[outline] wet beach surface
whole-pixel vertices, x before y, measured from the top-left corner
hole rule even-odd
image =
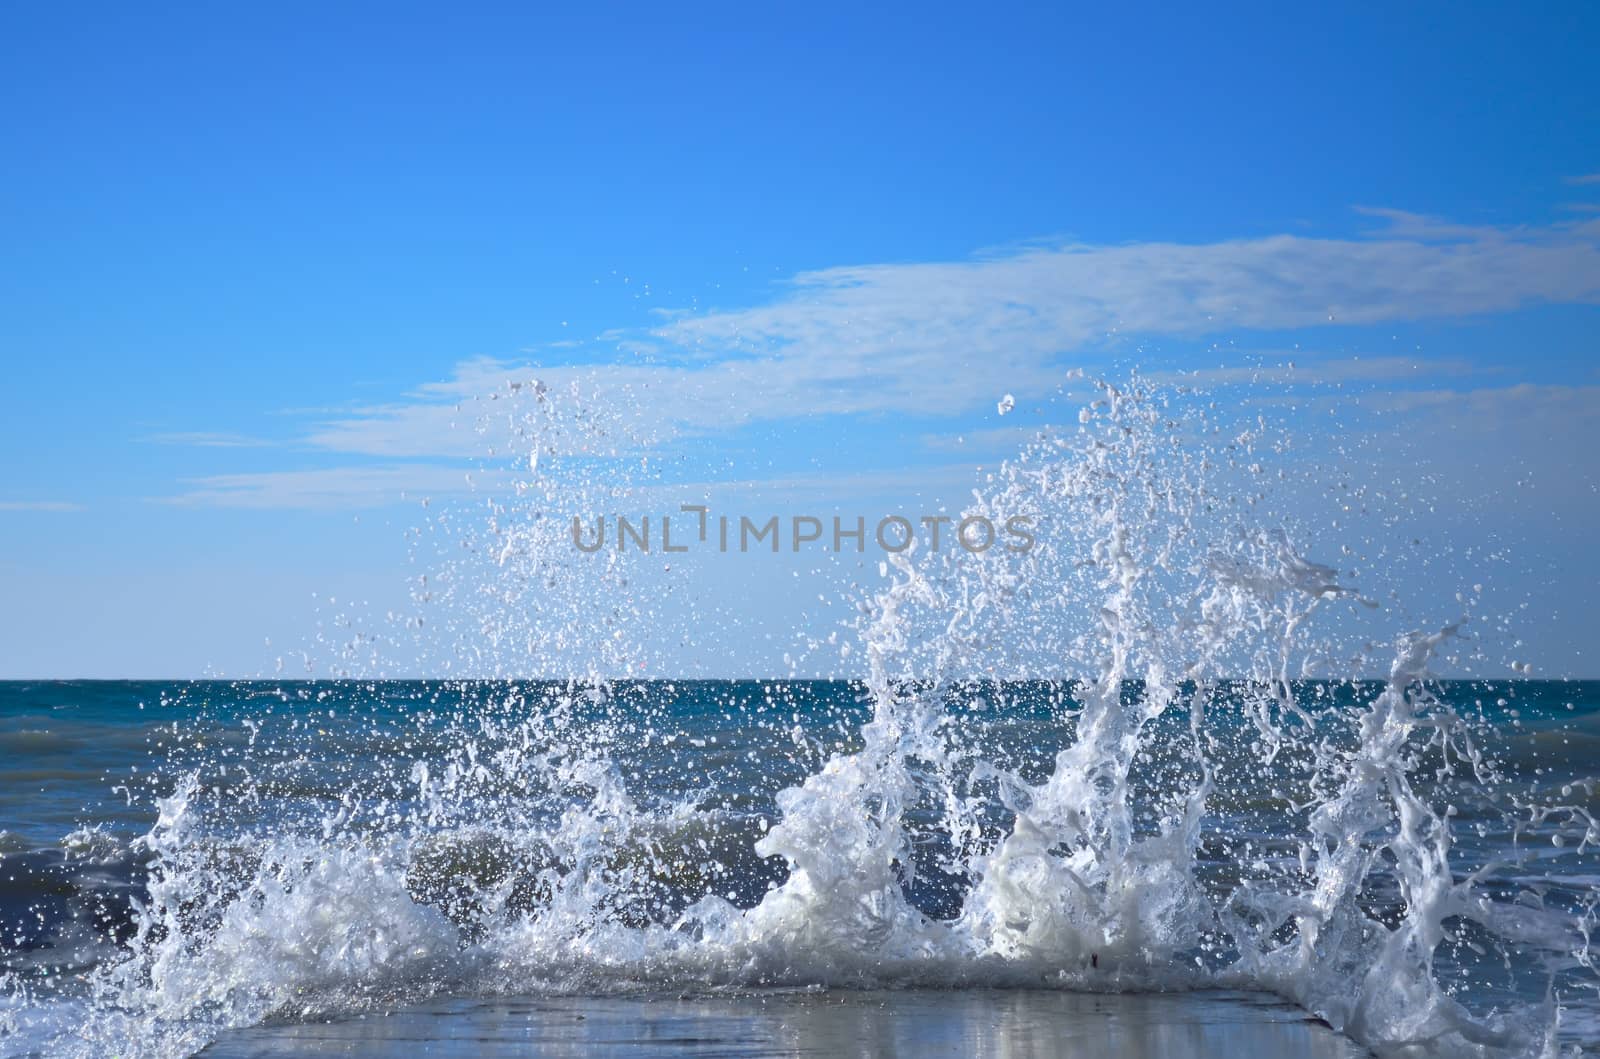
[[[1295,1007],[1265,994],[1211,991],[1182,994],[1102,994],[1015,990],[781,993],[708,997],[599,997],[441,1000],[393,1011],[320,1023],[270,1024],[226,1034],[201,1054],[207,1059],[263,1059],[292,1056],[388,1057],[625,1056],[759,1057],[764,1056],[891,1056],[1120,1057],[1124,1059],[1241,1059],[1288,1056],[1300,1059],[1356,1059],[1369,1053]]]

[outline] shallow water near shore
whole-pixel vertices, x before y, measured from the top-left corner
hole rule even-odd
[[[1369,1053],[1288,1003],[1266,995],[1212,991],[1183,994],[1093,994],[1022,990],[906,991],[885,992],[794,992],[715,997],[550,998],[491,1001],[460,998],[325,1023],[270,1025],[229,1033],[201,1053],[203,1059],[272,1059],[289,1056],[387,1057],[404,1054],[439,1057],[584,1056],[782,1057],[923,1056],[1095,1059],[1254,1059],[1292,1055],[1308,1059],[1360,1059]]]

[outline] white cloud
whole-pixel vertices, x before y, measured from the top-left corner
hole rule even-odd
[[[1434,407],[1447,406],[1458,412],[1468,413],[1472,421],[1483,422],[1504,419],[1528,421],[1530,414],[1559,412],[1578,421],[1600,424],[1600,385],[1550,385],[1522,383],[1509,386],[1476,388],[1468,390],[1434,389],[1386,394],[1369,399],[1369,405],[1402,412]]]
[[[1391,461],[1395,480],[1429,481],[1434,491],[1452,495],[1467,508],[1538,522],[1540,509],[1578,511],[1600,516],[1600,432],[1600,385],[1518,383],[1513,385],[1376,391],[1363,394],[1358,400],[1328,398],[1307,404],[1304,410],[1335,410],[1348,417],[1355,408],[1376,414],[1376,418],[1353,417],[1348,425],[1367,433],[1370,453]],[[1527,490],[1538,490],[1537,505]]]
[[[919,439],[922,445],[930,450],[968,454],[975,458],[996,456],[1005,457],[1012,455],[1047,431],[1058,435],[1063,431],[1057,426],[1033,425],[924,434]]]
[[[1203,244],[1155,243],[1034,247],[962,262],[849,266],[801,273],[782,297],[761,306],[700,314],[675,313],[645,336],[612,334],[607,339],[631,351],[629,361],[543,369],[483,358],[462,363],[451,379],[422,386],[409,401],[363,408],[321,423],[306,440],[331,451],[399,458],[477,455],[500,438],[483,397],[534,377],[614,417],[610,435],[619,447],[799,415],[895,413],[938,416],[970,411],[991,400],[989,391],[1054,392],[1066,353],[1108,351],[1121,336],[1177,336],[1472,315],[1545,302],[1600,303],[1600,221],[1518,229],[1455,225],[1402,211],[1365,209],[1388,225],[1372,238],[1317,239],[1286,235]],[[1346,379],[1406,376],[1402,357],[1339,367]]]
[[[1410,527],[1390,544],[1420,536],[1431,560],[1410,568],[1408,595],[1425,595],[1442,584],[1454,591],[1479,581],[1489,586],[1490,596],[1473,635],[1493,637],[1496,624],[1514,631],[1518,651],[1505,657],[1529,657],[1549,675],[1593,675],[1593,587],[1600,582],[1600,553],[1591,542],[1600,506],[1600,385],[1520,385],[1368,395],[1361,405],[1384,411],[1370,421],[1377,432],[1363,450],[1372,461],[1371,479],[1399,487]]]
[[[187,492],[158,500],[171,505],[272,509],[350,510],[383,507],[404,500],[414,502],[480,494],[500,497],[514,483],[527,478],[508,469],[466,469],[432,464],[396,465],[220,475],[186,480]],[[906,497],[929,492],[961,496],[971,488],[974,463],[961,462],[841,474],[822,472],[794,474],[757,479],[689,480],[663,483],[644,480],[615,496],[610,485],[596,492],[575,488],[572,498],[605,513],[621,502],[631,511],[649,508],[675,513],[679,504],[709,502],[722,509],[767,505],[810,503],[822,509],[839,502],[878,497]]]
[[[352,509],[385,506],[407,499],[419,501],[427,497],[469,494],[477,488],[500,484],[495,474],[427,464],[398,465],[216,475],[185,480],[186,491],[161,501],[181,506],[208,506],[250,508]]]
[[[304,440],[314,447],[334,452],[395,458],[434,457],[479,458],[511,443],[524,444],[514,431],[532,429],[541,406],[533,394],[536,382],[545,388],[542,421],[547,442],[568,453],[608,454],[658,440],[674,431],[663,429],[672,419],[663,412],[681,378],[641,364],[541,369],[485,357],[458,363],[451,379],[423,384],[405,401],[357,408],[315,426]]]
[[[1103,346],[1110,335],[1200,335],[1225,331],[1302,328],[1333,322],[1355,324],[1503,311],[1538,302],[1600,302],[1600,222],[1515,230],[1451,226],[1395,211],[1382,212],[1392,229],[1383,238],[1317,239],[1286,235],[1208,244],[1145,243],[1122,246],[1063,245],[968,262],[844,267],[801,274],[789,295],[769,305],[674,320],[656,330],[657,338],[688,348],[766,353],[781,363],[803,362],[812,378],[892,380],[889,399],[914,391],[916,400],[967,404],[968,377],[917,384],[913,377],[931,364],[996,374],[1035,370],[1052,353]]]
[[[1144,376],[1156,383],[1211,387],[1245,384],[1259,384],[1283,386],[1416,381],[1468,375],[1486,370],[1461,359],[1387,355],[1323,358],[1311,353],[1295,353],[1292,360],[1286,357],[1276,364],[1268,362],[1177,371],[1146,372]]]
[[[1067,355],[1079,362],[1108,356],[1128,340],[1146,336],[1196,336],[1494,313],[1540,303],[1600,304],[1600,219],[1538,227],[1463,226],[1396,210],[1364,209],[1385,227],[1365,236],[1337,239],[1282,235],[1196,244],[1162,243],[1032,246],[958,262],[858,265],[804,272],[767,304],[700,314],[670,312],[649,332],[601,336],[608,349],[589,364],[544,368],[486,358],[462,362],[450,378],[422,385],[405,399],[325,417],[301,440],[320,451],[395,460],[473,459],[494,451],[526,451],[526,405],[537,377],[560,410],[542,445],[557,452],[605,455],[632,452],[684,435],[716,435],[752,423],[815,415],[953,417],[992,409],[997,393],[1016,392],[1023,404],[1059,388]],[[342,503],[347,484],[365,496],[413,478],[432,483],[462,473],[432,464],[199,479],[180,500],[192,504]],[[1408,381],[1466,372],[1462,361],[1385,356],[1252,367],[1226,363],[1182,379],[1190,383]]]
[[[71,502],[52,500],[24,500],[22,501],[0,501],[0,511],[23,512],[75,512],[85,510],[83,505]]]

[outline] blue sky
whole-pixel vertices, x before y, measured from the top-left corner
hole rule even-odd
[[[0,170],[0,345],[8,413],[0,419],[0,574],[9,588],[0,621],[0,676],[252,674],[314,625],[312,593],[383,599],[403,577],[415,495],[454,491],[478,441],[447,425],[451,406],[527,373],[589,378],[640,401],[695,474],[782,481],[878,474],[878,502],[959,481],[958,462],[993,458],[1064,365],[1138,362],[1156,372],[1297,364],[1298,381],[1360,389],[1413,432],[1451,440],[1432,468],[1479,534],[1518,542],[1507,581],[1542,672],[1599,675],[1587,602],[1600,574],[1584,543],[1595,513],[1600,301],[1600,12],[1589,5],[1358,5],[1333,13],[1254,4],[1177,16],[1160,8],[892,7],[608,6],[554,13],[526,5],[301,4],[140,8],[109,4],[0,13],[1,128],[9,161]],[[752,668],[771,667],[777,648],[731,638]],[[1024,415],[1000,425],[993,402],[1015,390]],[[947,438],[968,435],[994,451],[952,454]]]

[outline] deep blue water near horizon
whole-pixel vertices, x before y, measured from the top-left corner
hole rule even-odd
[[[387,680],[192,680],[0,680],[0,854],[51,848],[76,828],[89,825],[141,834],[150,825],[149,813],[112,789],[139,775],[159,775],[171,756],[165,729],[198,725],[239,732],[238,721],[266,716],[318,712],[344,705],[360,709],[363,716],[470,709],[484,693],[507,687],[558,688],[572,681]],[[1571,779],[1600,773],[1600,680],[1457,680],[1434,681],[1446,701],[1521,740],[1527,754],[1544,749],[1551,755],[1539,767]],[[852,679],[652,679],[612,681],[620,700],[633,701],[650,714],[738,729],[738,717],[765,724],[770,707],[760,700],[769,688],[794,701],[801,723],[830,731],[846,742],[870,713],[862,683]],[[1035,750],[1066,737],[1069,726],[1050,739],[1049,722],[1069,723],[1073,703],[1071,682],[1012,681],[964,685],[971,698],[951,700],[952,711],[987,727],[997,720],[1044,722]],[[1298,682],[1298,689],[1324,689],[1339,702],[1349,702],[1382,684],[1379,680]],[[966,707],[972,697],[996,706],[992,714]],[[1131,696],[1142,682],[1126,681]]]
[[[155,802],[191,774],[226,812],[218,846],[243,834],[310,828],[356,799],[390,813],[416,810],[414,761],[442,761],[456,751],[486,709],[513,715],[568,689],[582,729],[605,732],[601,740],[631,795],[653,800],[689,799],[714,810],[723,823],[680,840],[695,849],[692,866],[663,874],[614,909],[623,922],[661,922],[709,892],[750,908],[786,873],[780,860],[756,856],[751,847],[777,812],[777,792],[802,782],[833,754],[854,748],[870,711],[862,684],[852,681],[664,680],[616,682],[601,691],[557,682],[346,681],[0,681],[0,968],[40,996],[73,995],[94,967],[116,957],[132,929],[132,903],[144,893],[148,855],[136,841],[155,823]],[[1436,681],[1434,691],[1474,725],[1480,739],[1530,793],[1582,805],[1600,816],[1600,796],[1583,782],[1600,775],[1600,681]],[[948,723],[990,764],[1033,779],[1044,775],[1073,732],[1075,686],[1044,681],[964,685],[947,691]],[[1600,880],[1594,852],[1545,844],[1535,849],[1473,803],[1469,788],[1450,788],[1458,874],[1498,860],[1501,895],[1513,901],[1521,887],[1552,906],[1577,910],[1594,900]],[[1294,830],[1276,793],[1292,782],[1298,760],[1287,754],[1274,778],[1210,802],[1201,851],[1206,883],[1226,890],[1242,858],[1291,855],[1276,836]],[[908,807],[915,852],[904,879],[912,903],[932,918],[949,918],[958,912],[968,881],[949,870],[929,805]],[[1468,953],[1441,951],[1442,976],[1454,975],[1463,1002],[1489,1008],[1510,998],[1537,999],[1545,985],[1535,977],[1498,977]],[[1306,682],[1293,686],[1297,697],[1333,740],[1349,738],[1348,707],[1376,693],[1374,682]],[[415,872],[413,897],[458,916],[469,939],[471,910],[456,907],[452,880],[483,869],[453,850]],[[1162,747],[1181,747],[1189,719],[1179,708],[1158,720],[1143,799],[1193,781],[1180,752],[1164,760]],[[1600,1022],[1594,997],[1568,997],[1578,1041]],[[1218,751],[1216,768],[1260,769],[1249,742]],[[1379,878],[1365,898],[1380,911],[1398,898]],[[1225,688],[1212,715],[1221,731],[1244,722],[1228,714]]]

